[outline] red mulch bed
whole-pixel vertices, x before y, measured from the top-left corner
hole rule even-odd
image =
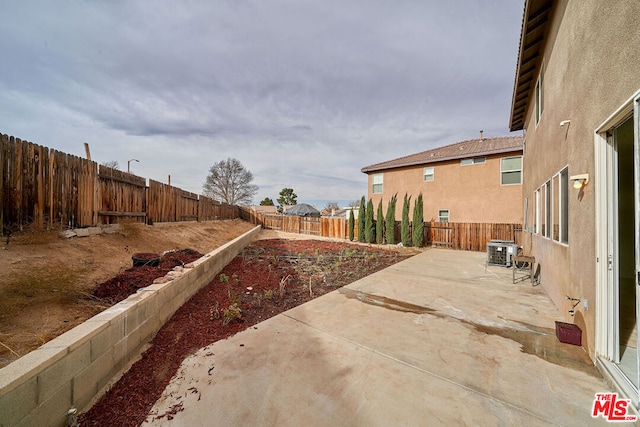
[[[238,256],[211,282],[184,304],[160,330],[140,359],[90,410],[79,417],[79,426],[137,426],[144,422],[153,406],[185,358],[199,349],[219,340],[227,338],[273,316],[396,263],[409,257],[395,252],[366,246],[314,240],[291,240],[276,239],[257,241],[250,245]],[[120,298],[126,289],[136,291],[141,283],[151,283],[142,279],[143,269],[152,269],[157,277],[158,267],[135,267],[129,275],[112,279],[106,289],[113,289],[115,296],[103,295],[103,299]],[[170,262],[176,265],[191,261],[181,258]],[[171,419],[172,413],[159,415]],[[161,267],[166,262],[163,256]]]
[[[199,252],[188,249],[169,252],[161,256],[157,254],[135,254],[134,257],[146,257],[150,259],[155,256],[160,258],[160,262],[158,266],[154,267],[146,265],[130,268],[115,277],[97,285],[93,292],[93,296],[109,303],[114,304],[125,299],[139,289],[147,286],[153,283],[156,278],[164,276],[176,266],[182,266],[198,259],[203,256]]]

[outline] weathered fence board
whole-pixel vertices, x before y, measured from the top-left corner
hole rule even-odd
[[[237,219],[240,214],[238,207],[220,203],[202,196],[151,180],[148,189],[144,178],[104,166],[98,166],[96,162],[68,154],[0,133],[0,234],[11,233],[26,225],[40,228],[67,227],[81,227],[127,220],[166,222],[189,220]]]
[[[494,239],[515,241],[516,244],[521,245],[521,225],[517,224],[469,223],[455,223],[425,222],[424,227],[424,238],[425,246],[433,246],[450,248],[459,250],[480,251],[485,251],[487,243]],[[255,224],[261,224],[264,228],[277,230],[285,232],[314,235],[342,239],[347,239],[349,234],[348,220],[344,218],[307,218],[278,215],[259,214],[249,209],[242,208],[242,218]],[[396,242],[400,242],[400,232],[401,224],[397,220],[395,227]],[[357,241],[357,220],[354,229],[354,236]]]
[[[101,165],[98,170],[98,198],[99,202],[98,209],[98,221],[106,224],[132,220],[144,223],[146,215],[146,179],[141,177]],[[88,205],[93,202],[87,197],[84,202]]]

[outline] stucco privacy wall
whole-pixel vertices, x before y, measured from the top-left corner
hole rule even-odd
[[[588,173],[591,179],[582,196],[574,188],[569,188],[568,216],[569,220],[569,244],[565,245],[537,234],[526,234],[529,239],[524,245],[526,253],[534,254],[541,267],[541,282],[567,321],[576,322],[583,330],[583,342],[591,357],[595,358],[595,316],[598,309],[596,294],[596,237],[595,190],[603,178],[596,174],[594,156],[594,133],[602,123],[640,89],[640,65],[638,21],[640,14],[640,2],[604,2],[597,0],[574,1],[554,2],[554,11],[536,74],[544,66],[544,110],[537,126],[534,117],[534,98],[531,92],[527,109],[523,192],[528,199],[528,227],[532,226],[535,213],[534,191],[567,165],[570,175]],[[565,295],[589,300],[589,309],[578,304],[574,318],[567,313],[571,306]],[[570,125],[561,127],[560,122],[570,120]]]
[[[139,353],[142,347],[151,339],[178,308],[200,289],[210,282],[218,272],[250,243],[260,231],[259,226],[213,251],[196,261],[194,268],[188,270],[181,276],[167,283],[151,285],[42,346],[0,370],[0,426],[67,426],[67,413],[70,408],[85,409],[96,396],[103,391],[104,386],[123,370]]]

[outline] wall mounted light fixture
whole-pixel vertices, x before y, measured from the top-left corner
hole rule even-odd
[[[570,176],[570,180],[573,181],[573,187],[577,189],[580,189],[587,185],[589,181],[589,174],[578,174],[580,175],[576,175]]]

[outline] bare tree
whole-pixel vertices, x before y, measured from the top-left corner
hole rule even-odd
[[[231,205],[248,205],[252,203],[253,197],[258,193],[258,186],[252,184],[253,176],[236,158],[228,158],[227,160],[223,160],[216,163],[210,168],[209,173],[203,185],[203,191],[204,195]]]
[[[118,161],[114,160],[110,161],[107,161],[100,164],[103,166],[108,167],[116,170],[120,170]]]
[[[325,205],[324,210],[330,212],[333,210],[339,210],[340,208],[337,202],[333,201],[330,201]]]

